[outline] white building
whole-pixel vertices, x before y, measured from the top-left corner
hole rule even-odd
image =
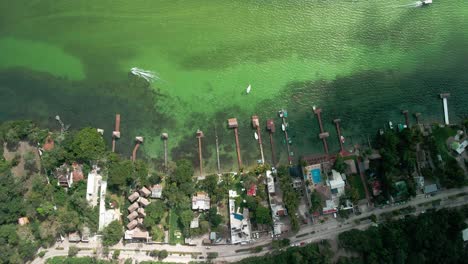
[[[240,207],[236,209],[235,204],[235,198],[239,195],[237,195],[236,191],[231,191],[230,189],[229,194],[229,205],[230,221],[231,243],[234,244],[245,244],[251,242],[251,226],[249,218],[249,210],[245,207],[241,215],[239,211]]]
[[[210,208],[210,199],[207,193],[203,192],[197,192],[197,194],[196,195],[192,197],[192,209],[195,210],[209,210]]]
[[[329,180],[328,183],[330,187],[332,195],[340,196],[344,194],[345,190],[345,183],[340,173],[334,170],[332,170],[332,175],[333,179]]]
[[[268,191],[270,194],[275,193],[275,186],[274,179],[272,175],[272,172],[269,170],[267,170],[266,173],[266,179],[267,183]]]

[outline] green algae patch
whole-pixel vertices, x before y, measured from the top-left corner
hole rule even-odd
[[[0,38],[0,49],[2,52],[2,60],[0,60],[0,68],[7,68],[22,67],[37,71],[46,72],[59,77],[65,77],[74,80],[82,80],[85,76],[83,66],[80,61],[80,60],[66,53],[60,48],[46,43],[14,38]]]

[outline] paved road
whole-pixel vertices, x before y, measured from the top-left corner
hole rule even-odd
[[[298,243],[302,242],[309,243],[324,239],[335,238],[339,233],[353,229],[358,229],[362,230],[367,228],[373,223],[369,220],[356,223],[355,219],[363,219],[368,217],[373,214],[378,215],[411,206],[415,207],[416,211],[411,214],[418,214],[428,209],[433,207],[431,202],[438,200],[442,201],[436,208],[450,207],[454,207],[468,204],[468,195],[457,197],[454,195],[468,193],[468,187],[464,188],[445,190],[440,192],[436,195],[427,198],[423,195],[419,195],[407,203],[396,206],[391,206],[381,209],[377,208],[369,212],[364,213],[358,216],[354,216],[342,222],[333,221],[329,221],[322,224],[318,224],[303,226],[299,232],[290,237],[291,243]],[[260,253],[253,254],[249,251],[237,252],[235,250],[252,248],[258,246],[266,246],[271,243],[271,239],[267,238],[248,245],[218,245],[208,248],[204,246],[164,245],[130,244],[125,245],[119,244],[111,248],[111,250],[120,249],[122,258],[134,257],[140,260],[147,259],[146,252],[154,249],[161,250],[165,249],[170,252],[185,252],[186,256],[171,255],[166,261],[181,262],[186,263],[191,261],[190,253],[196,253],[206,257],[208,252],[218,252],[219,255],[218,260],[231,261],[237,261],[243,258],[265,254],[270,251],[266,248]],[[50,248],[44,258],[45,259],[56,256],[65,256],[68,252],[68,244],[65,242],[62,246],[66,250],[57,250],[56,247]],[[92,256],[93,252],[88,249],[98,246],[98,241],[90,241],[90,243],[82,243],[75,245],[89,250],[80,251],[80,256]],[[42,259],[37,259],[32,263],[43,263]],[[422,204],[428,204],[423,207]]]

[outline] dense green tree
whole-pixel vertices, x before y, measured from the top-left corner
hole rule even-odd
[[[162,260],[168,257],[169,254],[168,254],[167,250],[161,250],[160,252],[159,250],[158,256],[159,260]]]
[[[163,241],[165,236],[163,230],[157,226],[153,226],[152,228],[151,226],[151,231],[152,237],[154,241]]]
[[[68,257],[73,257],[77,255],[79,251],[79,250],[80,249],[75,246],[70,246],[68,252]]]
[[[312,212],[320,211],[322,208],[322,199],[318,192],[314,190],[311,194],[310,196],[311,202],[311,208]]]
[[[157,184],[161,183],[161,177],[160,175],[156,173],[152,173],[149,177],[148,179],[148,183],[151,185]]]
[[[217,212],[217,208],[215,207],[213,207],[209,209],[208,214],[208,220],[213,228],[215,228],[222,222],[222,218]]]
[[[377,227],[372,227],[364,231],[356,230],[347,231],[339,235],[339,243],[342,248],[360,253],[365,263],[462,263],[468,257],[468,253],[465,249],[461,237],[461,232],[466,226],[464,212],[457,210],[442,210],[438,211],[430,211],[415,217],[410,217],[381,224]]]
[[[116,220],[112,222],[103,230],[102,242],[104,246],[112,246],[118,243],[123,236],[123,228],[121,223],[117,220]]]
[[[101,159],[104,155],[105,151],[105,144],[102,135],[98,133],[96,129],[88,127],[89,128],[84,128],[77,132],[72,141],[71,146],[69,146],[70,150],[74,155],[76,159],[82,162],[88,162],[97,160]]]
[[[119,251],[121,250],[115,250],[112,257],[115,261],[116,260],[119,258],[121,252]]]
[[[178,186],[179,185],[183,183],[191,183],[194,172],[193,166],[190,161],[186,160],[183,159],[176,162],[176,166],[177,166],[173,173],[169,178],[171,182],[176,182]]]
[[[16,223],[18,216],[24,215],[25,206],[22,200],[23,193],[22,190],[22,185],[10,172],[8,166],[0,166],[7,171],[0,171],[0,225],[8,223]],[[5,163],[5,161],[0,161],[0,163]]]
[[[159,200],[158,200],[151,203],[145,208],[146,216],[144,223],[147,228],[149,228],[158,224],[164,215],[165,211],[165,206],[163,202]]]
[[[205,179],[201,181],[201,185],[203,190],[207,192],[210,196],[213,196],[218,185],[218,176],[216,175],[208,175]]]
[[[150,185],[149,184],[149,179],[148,175],[149,173],[147,163],[141,160],[137,160],[133,163],[134,169],[135,179],[136,179],[140,186]]]
[[[179,215],[179,221],[181,226],[184,233],[184,236],[188,236],[189,233],[190,223],[192,221],[193,217],[193,212],[189,209],[184,209],[186,210],[182,210]]]
[[[113,161],[109,164],[108,186],[112,189],[117,191],[118,190],[122,191],[126,189],[128,185],[132,181],[133,177],[132,178],[133,172],[133,163],[129,160],[122,160],[118,159]]]
[[[272,225],[272,219],[271,214],[269,208],[265,207],[260,205],[261,206],[258,206],[255,212],[255,219],[258,224]]]
[[[333,169],[341,173],[344,173],[346,169],[347,166],[341,154],[337,154],[335,162],[333,166]]]
[[[77,212],[71,210],[67,210],[64,208],[62,208],[58,210],[58,221],[60,225],[60,231],[66,233],[68,233],[76,231],[79,229],[80,222],[80,218]]]

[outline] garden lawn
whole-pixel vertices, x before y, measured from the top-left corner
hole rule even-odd
[[[347,175],[347,179],[349,183],[352,187],[357,189],[359,194],[359,199],[366,199],[364,187],[360,177],[358,174]]]
[[[169,242],[171,245],[180,244],[184,244],[184,238],[178,224],[178,216],[173,209],[170,211],[169,228]]]

